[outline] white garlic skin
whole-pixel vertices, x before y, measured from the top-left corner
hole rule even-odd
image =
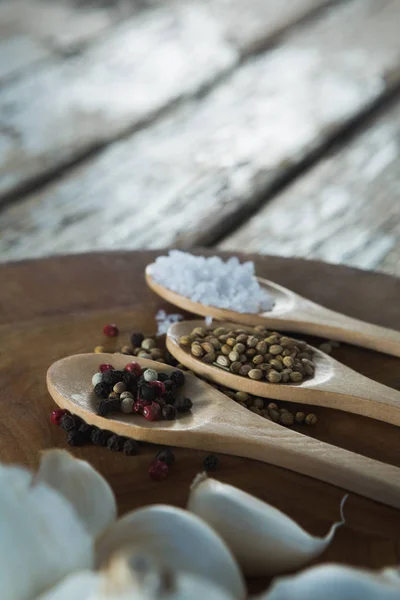
[[[204,474],[199,474],[192,484],[187,509],[205,520],[224,540],[237,560],[244,574],[251,577],[264,576],[271,576],[301,568],[324,551],[332,540],[336,529],[343,521],[334,525],[324,538],[315,537],[309,534],[294,521],[274,507],[234,487],[209,478]]]
[[[43,452],[36,480],[43,481],[65,497],[74,508],[78,516],[92,536],[96,537],[109,525],[116,519],[117,511],[115,496],[111,488],[104,478],[87,462],[75,458],[65,450],[54,449]]]
[[[161,566],[154,557],[144,554],[142,548],[136,548],[123,553],[115,555],[108,567],[103,573],[101,600],[213,600],[237,600],[225,589],[221,588],[211,581],[190,573],[180,572],[174,572]]]
[[[396,579],[383,572],[378,573],[334,564],[327,564],[314,567],[294,576],[283,577],[275,581],[268,592],[252,600],[400,600],[400,579]]]
[[[102,576],[97,573],[89,571],[82,571],[71,574],[45,593],[34,599],[37,600],[99,600],[101,592],[102,580]]]
[[[197,516],[178,508],[165,505],[154,505],[128,513],[107,529],[97,542],[97,565],[105,565],[113,554],[128,547],[140,547],[142,551],[155,559],[163,567],[175,571],[185,572],[208,579],[229,592],[237,600],[242,600],[246,596],[244,581],[239,569],[230,551],[218,534]]]
[[[93,550],[92,539],[79,519],[70,503],[61,495],[43,482],[37,482],[29,471],[21,468],[0,466],[0,597],[5,600],[31,600],[72,572],[81,569],[91,569],[93,565]]]

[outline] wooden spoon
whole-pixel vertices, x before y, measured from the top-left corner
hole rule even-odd
[[[368,323],[328,309],[266,279],[256,278],[264,290],[275,299],[275,305],[271,311],[255,314],[238,312],[205,305],[191,300],[155,282],[151,275],[152,264],[146,268],[145,278],[147,283],[152,290],[167,301],[186,311],[203,316],[210,316],[218,320],[228,321],[252,326],[261,325],[277,330],[304,333],[326,338],[345,342],[400,357],[400,332]]]
[[[186,374],[183,393],[193,400],[192,412],[180,415],[177,420],[150,422],[139,416],[119,414],[107,419],[95,414],[98,402],[93,393],[91,380],[100,363],[109,363],[122,370],[128,359],[125,355],[105,354],[80,354],[63,359],[50,366],[47,375],[47,385],[50,393],[58,405],[83,418],[87,423],[142,441],[191,448],[252,458],[310,476],[400,509],[400,469],[342,449],[303,435],[266,420],[237,404],[226,396],[196,377]],[[150,367],[169,374],[174,368],[157,362],[134,357],[144,367]]]
[[[171,354],[182,364],[200,376],[232,389],[267,398],[309,404],[337,409],[365,416],[400,426],[400,392],[372,380],[350,369],[319,350],[312,348],[314,353],[313,359],[316,365],[314,377],[297,384],[293,383],[275,384],[264,381],[256,381],[249,378],[233,374],[214,365],[205,363],[194,357],[186,350],[179,345],[179,338],[189,334],[196,326],[204,326],[204,321],[181,321],[169,327],[167,335],[167,347]],[[221,326],[232,328],[232,324],[222,322]]]

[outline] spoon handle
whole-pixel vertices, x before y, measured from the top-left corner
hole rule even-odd
[[[293,322],[293,331],[306,332],[317,336],[348,343],[395,356],[400,357],[400,332],[356,319],[334,311],[312,302],[300,296],[296,296],[296,313],[289,316],[289,320]]]
[[[254,459],[288,469],[340,487],[350,491],[400,509],[400,468],[383,463],[343,449],[287,429],[279,425],[265,421],[257,417],[244,415],[238,420],[235,427],[222,421],[214,423],[215,433],[219,431],[218,451]]]
[[[309,402],[328,407],[364,416],[391,424],[400,426],[400,391],[394,389],[379,383],[344,366],[341,364],[334,377],[324,383],[321,389],[311,389],[314,382],[310,381]]]

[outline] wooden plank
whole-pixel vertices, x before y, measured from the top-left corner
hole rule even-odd
[[[185,247],[212,242],[240,218],[246,218],[249,209],[254,209],[282,176],[316,150],[350,121],[395,85],[400,43],[396,25],[400,7],[396,2],[380,2],[379,11],[373,1],[357,0],[328,15],[310,29],[300,30],[276,49],[248,62],[205,97],[189,103],[152,126],[114,145],[39,193],[3,210],[0,220],[0,252],[4,259],[107,248],[159,247],[163,245],[179,245]]]
[[[13,153],[3,161],[0,170],[0,193],[5,194],[28,180],[70,161],[89,149],[114,138],[118,134],[148,119],[153,114],[178,98],[195,92],[222,72],[233,67],[238,59],[238,52],[225,41],[218,25],[200,4],[179,4],[155,9],[123,23],[101,42],[89,48],[87,52],[61,64],[55,64],[32,74],[0,90],[0,125],[5,122],[17,132],[20,142]]]
[[[343,263],[367,269],[380,269],[400,276],[400,101],[388,113],[372,123],[364,133],[358,136],[345,148],[338,148],[333,154],[272,200],[248,222],[220,244],[221,248],[235,250],[246,247],[247,251],[313,258],[335,263]]]
[[[224,29],[225,35],[239,49],[241,54],[245,55],[260,51],[274,38],[280,34],[287,28],[288,24],[293,25],[314,11],[332,3],[328,0],[323,1],[317,0],[281,0],[277,2],[273,0],[246,0],[209,0],[211,10]]]
[[[49,48],[69,50],[78,46],[107,29],[116,20],[115,13],[119,3],[113,3],[107,8],[105,4],[100,3],[76,2],[72,0],[57,0],[56,2],[48,0],[1,0],[0,5],[0,33],[2,38],[24,37],[42,43]]]
[[[25,183],[74,159],[94,146],[105,143],[124,131],[133,127],[173,100],[195,91],[235,65],[243,52],[248,51],[253,36],[256,44],[267,41],[312,10],[325,5],[328,0],[296,0],[282,11],[274,0],[266,0],[261,10],[260,0],[249,0],[243,13],[238,2],[228,3],[224,0],[204,3],[200,0],[185,2],[178,0],[162,7],[156,6],[117,28],[110,37],[75,59],[61,65],[57,64],[26,77],[0,94],[0,115],[6,112],[7,120],[19,134],[20,144],[0,168],[0,194],[7,194]],[[105,26],[103,11],[88,13],[89,23],[96,30],[87,29],[87,21],[80,9],[73,11],[68,0],[50,6],[47,0],[33,0],[41,6],[41,19],[32,19],[31,8],[22,24],[18,21],[13,30],[23,29],[59,48],[80,42],[80,33],[87,37]],[[242,48],[237,38],[238,16],[242,11],[243,15],[241,30],[246,48]],[[138,4],[129,2],[130,12],[138,11]],[[114,3],[113,13],[125,14],[114,7],[121,3]]]
[[[48,58],[56,51],[69,54],[78,51],[87,43],[109,30],[120,21],[138,14],[145,9],[162,4],[162,0],[114,0],[108,3],[78,2],[74,0],[58,0],[54,2],[47,0],[1,0],[0,5],[0,79],[14,75],[43,59]],[[270,38],[301,19],[315,9],[325,5],[332,0],[285,0],[278,6],[275,0],[249,0],[244,6],[240,0],[208,0],[207,8],[220,23],[225,36],[244,52],[248,52],[263,46]],[[169,5],[178,3],[184,0],[170,0]]]

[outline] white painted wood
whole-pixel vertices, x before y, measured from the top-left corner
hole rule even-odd
[[[248,251],[285,256],[297,256],[320,259],[328,262],[343,263],[362,268],[373,269],[379,268],[390,273],[400,275],[400,103],[397,103],[389,112],[369,125],[365,132],[358,136],[344,148],[340,147],[330,156],[273,199],[249,221],[220,244],[220,248],[228,250],[239,250],[245,244]]]
[[[397,28],[400,6],[397,2],[381,2],[378,10],[373,0],[358,0],[343,5],[309,28],[301,29],[274,50],[248,62],[203,98],[189,102],[169,116],[109,148],[42,191],[13,206],[4,209],[0,218],[0,252],[3,260],[98,249],[157,247],[168,245],[190,246],[214,241],[237,217],[246,219],[249,207],[258,205],[280,177],[326,142],[331,135],[345,128],[348,122],[382,96],[397,80],[400,44]],[[81,122],[83,132],[95,125],[98,131],[107,128],[106,117],[91,122],[87,115]],[[234,248],[250,250],[249,238],[244,238]],[[294,216],[288,215],[284,219],[298,221],[304,209],[297,208]],[[65,132],[51,131],[55,138],[65,136]],[[34,146],[34,138],[27,135],[26,141]],[[16,170],[15,179],[26,168],[20,165],[21,171]],[[46,150],[42,159],[52,161]],[[74,140],[75,131],[69,131],[70,141]],[[94,98],[93,103],[101,103],[102,99]],[[115,100],[116,104],[124,102],[124,98]]]

